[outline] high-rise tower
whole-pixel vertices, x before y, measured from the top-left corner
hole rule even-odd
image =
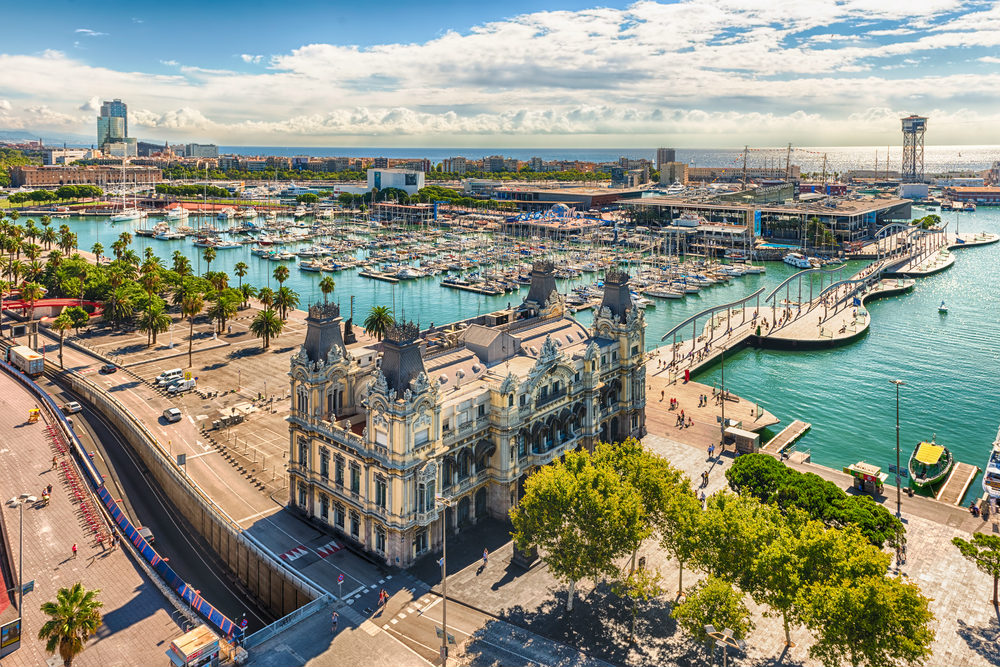
[[[903,147],[901,173],[901,179],[903,183],[919,183],[924,181],[924,136],[928,118],[912,115],[901,119],[903,135]]]
[[[127,126],[127,104],[118,99],[111,101],[104,101],[101,108],[100,115],[97,119],[97,144],[102,150],[106,144],[120,142],[128,137]]]

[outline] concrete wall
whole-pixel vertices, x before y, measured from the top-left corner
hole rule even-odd
[[[63,374],[72,389],[96,408],[119,430],[142,460],[160,487],[185,518],[229,567],[236,576],[269,612],[278,617],[285,616],[315,599],[326,595],[323,590],[297,573],[286,568],[274,554],[248,535],[185,474],[146,428],[119,402],[81,376],[68,372]]]

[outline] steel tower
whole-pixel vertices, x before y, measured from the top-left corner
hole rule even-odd
[[[901,119],[903,135],[903,147],[901,173],[901,179],[903,183],[913,183],[924,182],[924,136],[928,118],[912,115]]]

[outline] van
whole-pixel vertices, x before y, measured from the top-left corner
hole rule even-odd
[[[172,407],[167,409],[162,413],[165,420],[169,423],[174,423],[181,420],[182,416],[181,412],[178,408]]]
[[[179,379],[183,378],[184,374],[183,370],[179,368],[174,368],[160,373],[155,379],[156,386],[165,386]]]
[[[174,394],[181,393],[192,389],[196,386],[196,382],[193,378],[188,380],[182,380],[174,383],[167,388],[167,393]]]

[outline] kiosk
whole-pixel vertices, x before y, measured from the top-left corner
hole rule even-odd
[[[219,639],[207,626],[203,624],[171,642],[170,647],[166,654],[174,665],[178,667],[217,667],[219,663],[220,646]]]
[[[882,473],[880,467],[864,462],[859,462],[844,468],[843,471],[853,477],[853,487],[857,490],[874,496],[883,494],[883,485],[888,477],[888,473]]]

